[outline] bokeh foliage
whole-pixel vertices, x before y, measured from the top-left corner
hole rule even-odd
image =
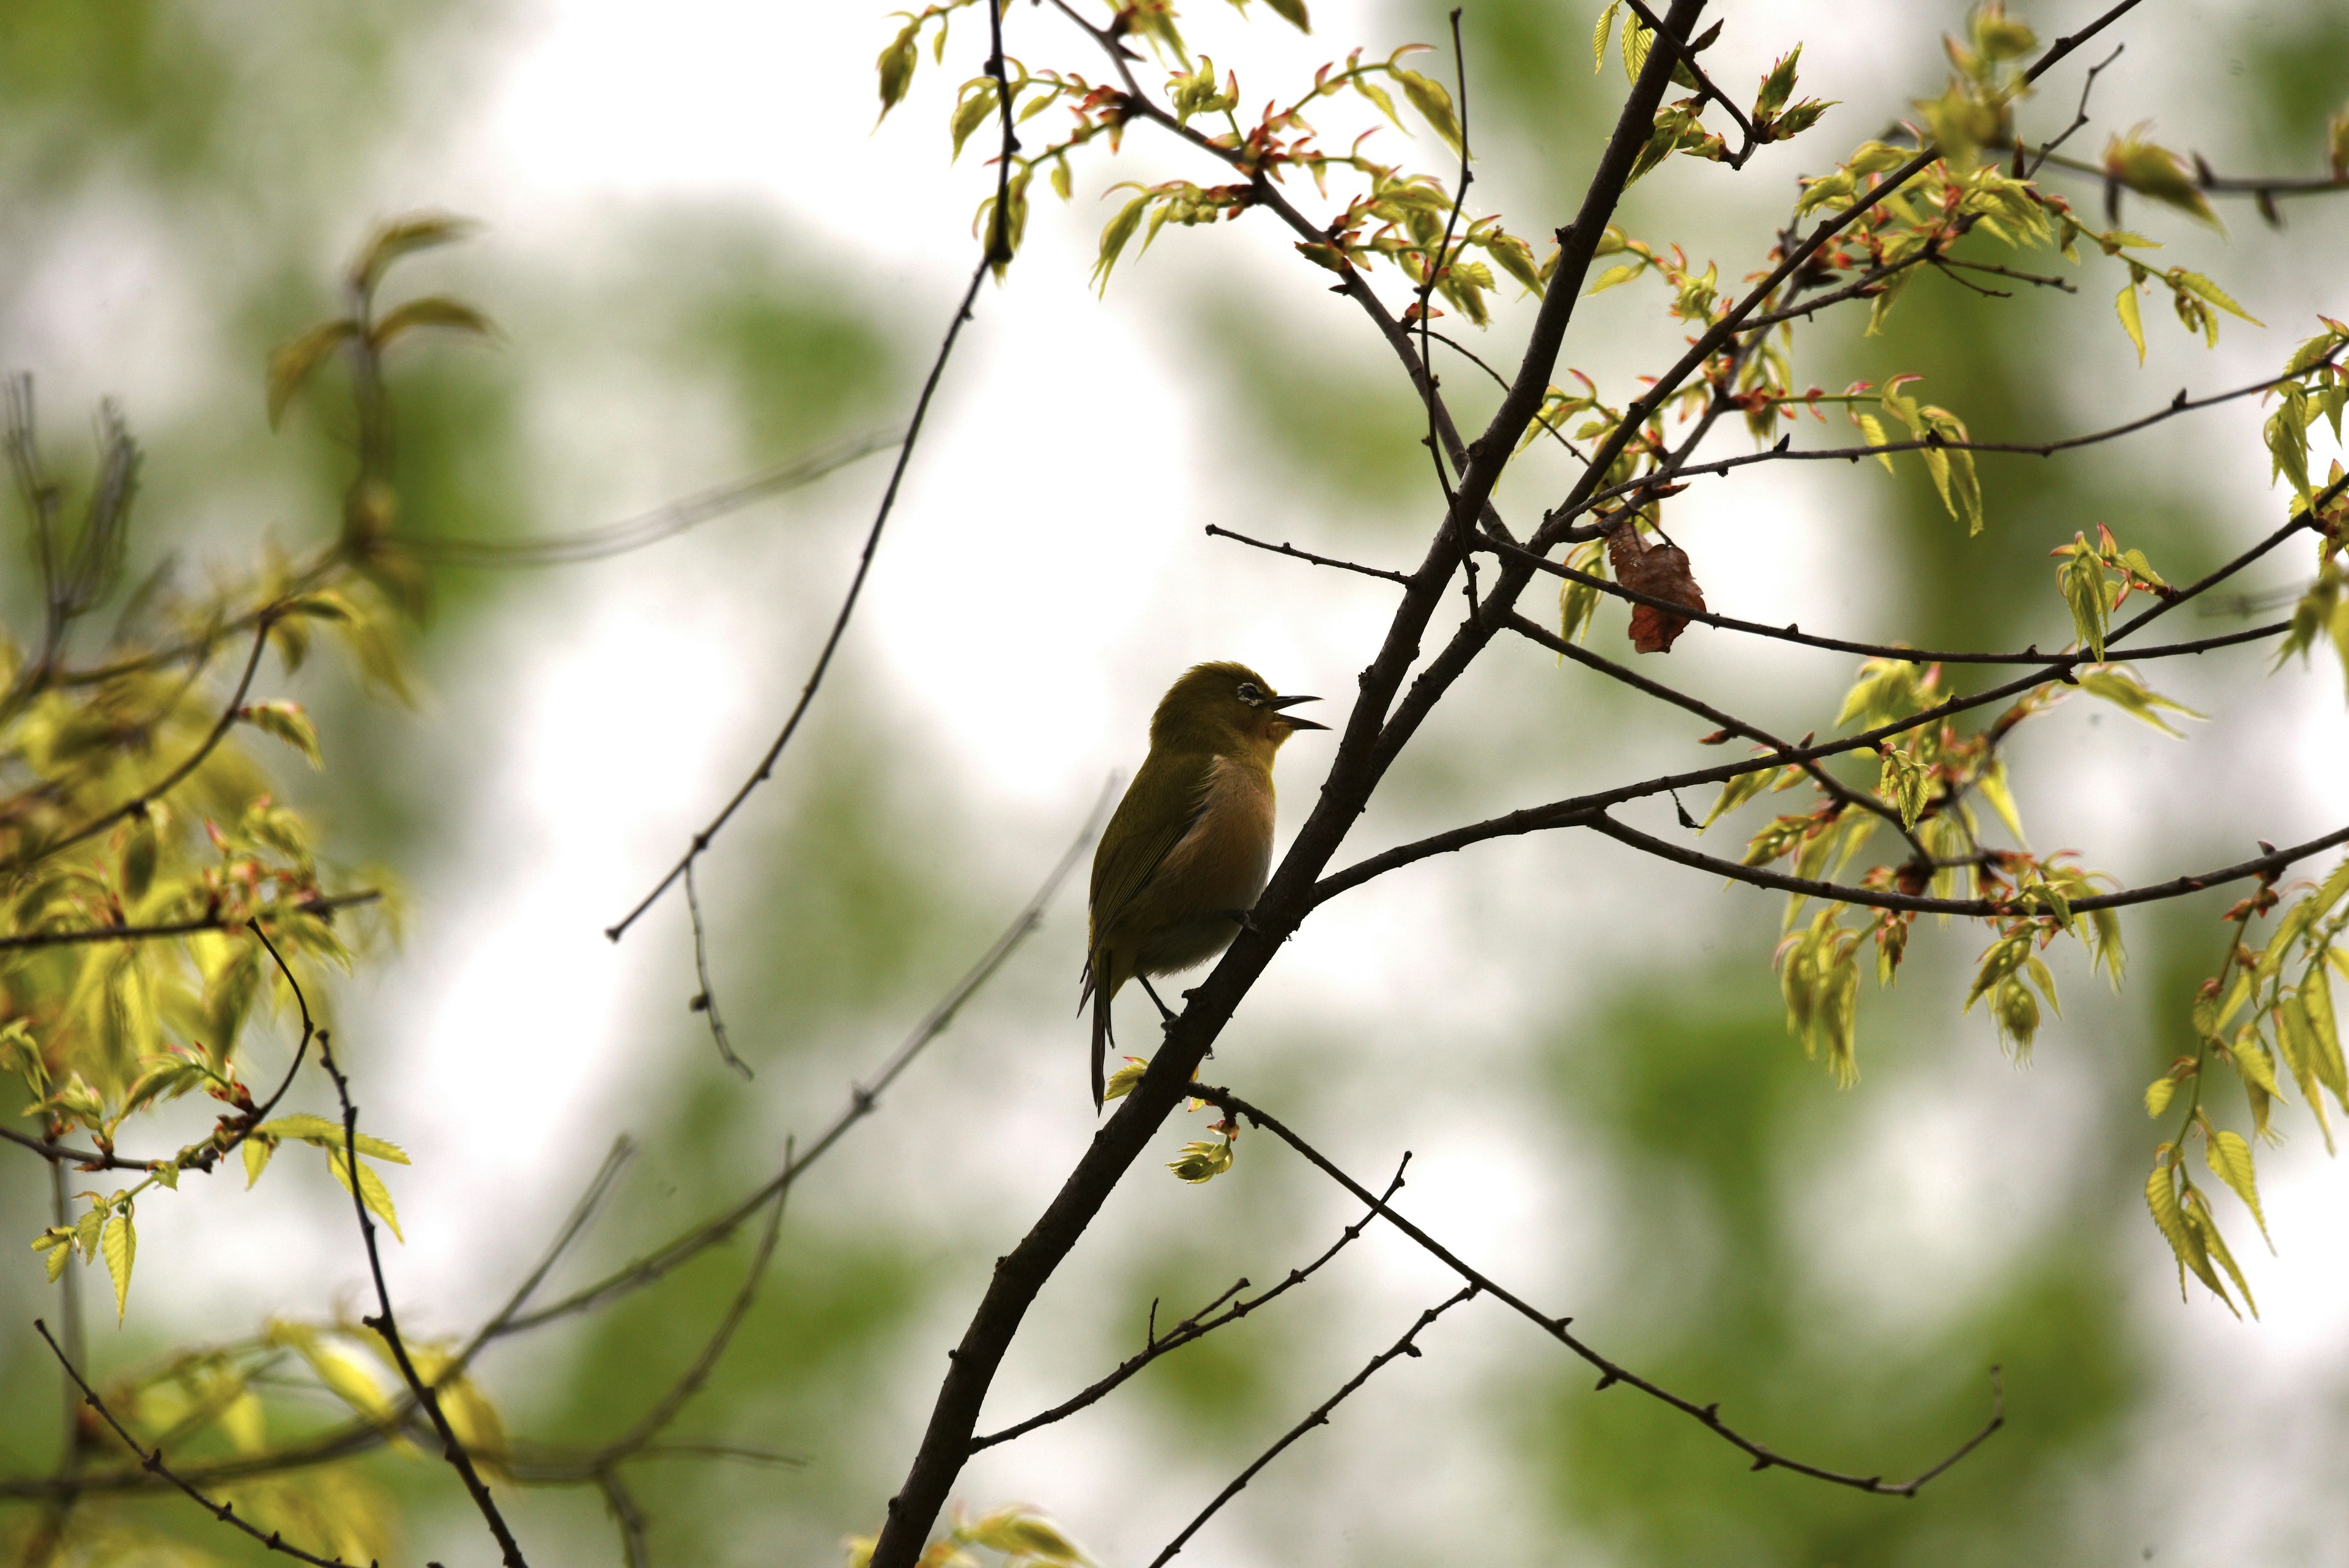
[[[1655,1226],[1659,1251],[1704,1255],[1668,1332],[1619,1345],[1671,1383],[1704,1386],[1793,1447],[1870,1455],[1888,1434],[1960,1430],[1980,1414],[1982,1366],[2005,1366],[2014,1425],[1941,1490],[1909,1506],[1835,1495],[1725,1462],[1702,1432],[1562,1373],[1494,1389],[1484,1407],[1519,1435],[1522,1479],[1558,1523],[1632,1562],[1996,1562],[2033,1553],[2077,1529],[2082,1561],[2136,1548],[2082,1525],[2056,1475],[2105,1461],[2152,1397],[2121,1282],[2144,1262],[2110,1239],[2144,1220],[2133,1190],[2144,1127],[2124,1117],[2092,1122],[2057,1218],[1950,1323],[1893,1355],[1822,1344],[1797,1308],[1809,1269],[1785,1172],[1809,1157],[1835,1092],[1786,1037],[1767,978],[1747,962],[1699,974],[1665,955],[1610,979],[1608,1006],[1523,1048],[1550,1126],[1596,1149],[1634,1195],[1662,1172],[1702,1204]],[[301,35],[302,57],[354,92],[299,95],[305,167],[290,182],[229,130],[236,84],[265,53],[162,5],[18,10],[0,22],[0,159],[31,214],[59,214],[126,167],[163,224],[223,198],[270,219],[190,252],[199,297],[233,327],[215,408],[182,410],[147,437],[174,506],[140,505],[146,566],[216,507],[265,462],[318,546],[347,527],[351,428],[330,385],[273,441],[262,434],[261,354],[321,315],[321,263],[375,218],[359,170],[390,133],[412,67],[453,48],[429,13]],[[699,1431],[761,1437],[811,1462],[782,1473],[658,1459],[652,1544],[664,1560],[749,1560],[758,1541],[823,1553],[889,1485],[903,1424],[870,1399],[936,1337],[929,1316],[995,1243],[931,1220],[883,1226],[836,1212],[792,1224],[786,1263],[696,1414]],[[792,826],[760,846],[740,874],[783,890],[740,912],[746,937],[792,951],[734,1002],[784,1046],[757,1064],[816,1095],[852,1060],[817,1038],[867,1042],[938,988],[937,953],[977,931],[949,830],[871,784],[921,755],[843,722],[789,803]],[[647,222],[675,268],[654,275],[678,372],[719,389],[754,457],[781,454],[895,406],[900,324],[779,260],[771,237],[727,215],[667,213]],[[1884,563],[1883,623],[1934,644],[2010,646],[2045,618],[2050,548],[2101,510],[2163,565],[2218,556],[2216,519],[2128,465],[1984,467],[1991,506],[2021,527],[1970,540],[1918,463],[1869,497],[1865,547]],[[1376,540],[1408,537],[1427,506],[1411,406],[1363,389],[1361,360],[1319,356],[1281,312],[1218,277],[1196,288],[1237,448]],[[520,377],[452,347],[407,371],[389,487],[417,534],[503,538],[533,531]],[[2044,334],[2066,303],[1915,287],[1877,337],[1837,344],[1838,361],[1801,374],[1834,386],[1930,361],[1929,394],[1988,440],[2062,424],[2064,393],[2038,373]],[[663,1386],[740,1282],[737,1246],[626,1302],[539,1365],[506,1404],[545,1443],[592,1444]],[[329,768],[291,788],[368,858],[429,855],[449,790],[381,766],[419,722],[333,684],[313,701]],[[1165,1370],[1153,1398],[1201,1463],[1245,1460],[1300,1394],[1282,1351],[1335,1319],[1307,1297],[1289,1321],[1245,1327]],[[637,1239],[732,1195],[770,1127],[708,1064],[689,1018],[652,1044],[678,1061],[654,1163],[668,1196],[615,1221]],[[1609,101],[1590,81],[1581,30],[1527,0],[1495,0],[1468,16],[1471,59],[1492,62],[1478,137],[1499,160],[1537,108],[1593,141]],[[352,1555],[410,1556],[447,1501],[415,1455],[314,1470],[252,1508]],[[2208,909],[2146,915],[2131,939],[2153,996],[2113,1044],[2059,1034],[2054,1049],[2095,1051],[2099,1083],[2126,1105],[2180,1048],[2186,997],[2217,946]],[[2256,103],[2286,158],[2337,109],[2341,34],[2321,17],[2196,109],[2214,121]],[[77,1512],[69,1561],[238,1559],[247,1548],[170,1505],[88,1503]],[[518,604],[505,579],[426,566],[381,587],[435,614],[414,656],[435,686],[480,679],[446,654]],[[55,1376],[36,1341],[0,1338],[0,1449],[15,1476],[53,1462]],[[1258,1230],[1169,1248],[1121,1282],[1121,1324],[1158,1294],[1207,1296],[1232,1273],[1217,1242],[1264,1241]],[[240,1355],[302,1359],[301,1332],[279,1324],[156,1381],[154,1421]],[[182,831],[288,786],[222,754],[198,777]],[[1411,812],[1446,816],[1481,799],[1473,772],[1433,766],[1408,774]],[[0,1189],[12,1235],[49,1222],[36,1162],[22,1159]],[[590,1502],[539,1521],[581,1551],[605,1551]],[[177,755],[206,717],[195,700],[169,709],[157,755]],[[58,1549],[35,1509],[16,1510],[14,1546],[28,1558]],[[377,1386],[366,1336],[324,1317],[315,1325]],[[1775,940],[1775,918],[1758,911],[1731,939],[1749,957]],[[108,1046],[109,1091],[128,1088],[139,1053]],[[118,795],[149,774],[128,766],[85,785]],[[1563,740],[1511,762],[1529,776],[1570,749]],[[1606,1323],[1611,1288],[1595,1282],[1578,1308]],[[1987,1024],[1948,1040],[1950,1049],[1994,1050]],[[107,841],[104,874],[119,883],[128,842]],[[1887,1054],[1884,1079],[1915,1070],[1915,1047]],[[231,944],[206,938],[197,960],[218,971]],[[1309,1113],[1318,1088],[1303,1075],[1284,1085]],[[1371,1541],[1349,1560],[1381,1561],[1402,1549]],[[1922,983],[1963,988],[1963,976],[1929,966]],[[1245,244],[1220,230],[1177,239]]]

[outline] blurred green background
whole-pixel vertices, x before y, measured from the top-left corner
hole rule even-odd
[[[1257,223],[1170,234],[1103,298],[1084,288],[1111,178],[1161,178],[1183,166],[1142,135],[1040,206],[1009,285],[988,294],[950,374],[873,588],[813,721],[706,867],[718,988],[747,1085],[715,1061],[674,898],[616,950],[601,939],[750,766],[795,691],[837,597],[886,459],[616,562],[526,574],[442,569],[417,642],[426,694],[413,711],[368,700],[330,666],[271,672],[319,717],[328,766],[295,785],[335,854],[397,867],[409,893],[405,941],[337,999],[369,1122],[418,1157],[394,1178],[409,1242],[390,1261],[417,1332],[453,1334],[511,1290],[616,1136],[643,1151],[558,1281],[586,1279],[735,1198],[812,1135],[1017,909],[1081,820],[1103,777],[1139,760],[1147,707],[1173,672],[1198,658],[1237,657],[1287,689],[1348,691],[1386,607],[1384,589],[1214,543],[1213,522],[1381,563],[1415,559],[1432,505],[1416,418],[1392,367],[1343,306]],[[1862,1000],[1860,1085],[1840,1093],[1785,1033],[1769,959],[1779,904],[1569,840],[1513,841],[1420,867],[1318,914],[1252,1001],[1216,1065],[1369,1181],[1411,1148],[1413,1211],[1470,1258],[1786,1453],[1905,1476],[1952,1447],[2004,1368],[2005,1431],[1918,1501],[1899,1503],[1755,1474],[1694,1425],[1579,1366],[1479,1303],[1431,1333],[1237,1501],[1183,1560],[1228,1564],[2348,1563],[2347,1185],[2298,1116],[2261,1157],[2278,1257],[2240,1238],[2266,1318],[2238,1324],[2216,1303],[2181,1303],[2143,1207],[2145,1081],[2184,1044],[2184,1002],[2220,950],[2225,898],[2131,917],[2127,996],[2105,995],[2082,964],[2059,966],[2066,1008],[2025,1066],[2002,1057],[1962,978],[1982,944],[1921,923],[1899,989]],[[444,207],[483,221],[468,244],[411,263],[407,289],[447,288],[501,327],[489,346],[420,344],[397,359],[405,524],[427,535],[512,539],[604,523],[903,418],[969,254],[976,157],[950,167],[942,127],[952,88],[978,67],[978,28],[870,136],[873,57],[896,26],[877,8],[131,1],[0,7],[0,362],[35,376],[61,467],[88,462],[80,435],[100,395],[119,395],[149,454],[135,551],[231,569],[268,541],[306,545],[334,526],[347,452],[332,395],[270,433],[261,393],[269,348],[333,310],[339,261],[385,216]],[[865,1124],[794,1190],[768,1287],[679,1437],[789,1451],[793,1469],[647,1459],[629,1471],[663,1564],[833,1562],[895,1488],[954,1339],[996,1255],[1031,1220],[1091,1131],[1072,1012],[1082,914],[1075,893]],[[2046,551],[2098,520],[2176,581],[2265,532],[2279,506],[2247,405],[2063,462],[1985,463],[1992,525],[1970,541],[1920,470],[1705,480],[1673,516],[1715,607],[1856,636],[1998,647],[2064,636]],[[2126,219],[2218,279],[2269,326],[2228,323],[2216,352],[2149,318],[2142,370],[2111,316],[2117,276],[1988,300],[1927,280],[1881,337],[1837,317],[1801,341],[1797,382],[1871,379],[1920,368],[1979,437],[2044,437],[2271,374],[2321,309],[2339,315],[2349,217],[2321,201],[2292,203],[2281,234],[2233,207],[2228,234],[2133,205]],[[1035,1438],[988,1452],[956,1495],[1043,1507],[1103,1563],[1144,1562],[1235,1470],[1451,1288],[1408,1247],[1375,1231],[1263,1316],[1155,1366],[1121,1397]],[[2017,750],[2025,821],[2137,880],[2333,826],[2345,746],[2337,672],[2215,655],[2156,684],[2214,717],[2186,743],[2070,709]],[[1241,1275],[1268,1282],[1317,1252],[1353,1217],[1328,1186],[1266,1138],[1245,1137],[1230,1176],[1189,1189],[1145,1163],[1042,1298],[989,1404],[989,1428],[1064,1397]],[[2349,26],[2337,5],[2147,5],[2075,148],[2145,119],[2224,170],[2309,174],[2349,81]],[[1804,89],[1843,101],[1744,180],[1682,160],[1642,182],[1626,205],[1630,229],[1719,258],[1726,280],[1757,264],[1795,176],[1940,88],[1937,36],[1962,7],[1734,6],[1717,67],[1733,83],[1804,41]],[[120,1331],[93,1320],[101,1370],[263,1323],[357,1309],[359,1262],[338,1192],[307,1167],[142,1209],[140,1285]],[[1359,831],[1356,846],[1686,763],[1680,722],[1522,647],[1495,649]],[[1478,208],[1540,234],[1561,220],[1621,90],[1613,63],[1594,78],[1588,7],[1472,0],[1465,17]],[[717,1249],[657,1289],[502,1347],[482,1365],[511,1428],[548,1443],[592,1444],[627,1427],[689,1359],[739,1282],[747,1246]],[[1245,99],[1357,43],[1443,35],[1434,6],[1355,7],[1324,0],[1315,36],[1200,5],[1196,37],[1243,75]],[[1788,732],[1825,727],[1850,670],[1692,631],[1671,658],[1682,682]],[[0,1268],[0,1472],[36,1475],[55,1461],[56,1369],[28,1328],[52,1309],[36,1257]],[[489,1560],[489,1543],[444,1469],[378,1453],[357,1467],[392,1537],[390,1562]],[[260,1559],[184,1503],[92,1500],[65,1562]],[[1679,346],[1651,285],[1583,309],[1566,357],[1620,399]],[[619,1561],[593,1490],[508,1490],[534,1563]],[[29,1236],[48,1210],[36,1162],[0,1160],[0,1234]],[[1030,64],[1094,71],[1050,14],[1017,8],[1009,47]],[[1299,741],[1282,764],[1290,823],[1327,753]],[[1504,492],[1530,514],[1563,472],[1531,456]],[[2025,109],[2035,134],[2058,128],[2080,72]],[[1479,346],[1513,362],[1522,306]],[[1490,405],[1458,363],[1446,379],[1468,410]],[[2246,587],[2297,580],[2292,550]],[[23,575],[0,575],[12,617],[26,613]]]

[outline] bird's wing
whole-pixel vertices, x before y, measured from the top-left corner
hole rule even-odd
[[[1197,823],[1206,807],[1216,759],[1206,753],[1154,754],[1141,767],[1102,836],[1103,852],[1096,857],[1091,888],[1092,927],[1095,940],[1141,892],[1168,854]],[[1157,815],[1168,800],[1180,801],[1182,807],[1149,828],[1132,819]]]

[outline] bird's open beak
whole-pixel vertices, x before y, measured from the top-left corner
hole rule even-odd
[[[1319,696],[1304,695],[1288,695],[1271,699],[1268,705],[1276,710],[1286,710],[1297,704],[1319,701]],[[1279,721],[1294,730],[1327,730],[1330,726],[1283,712]]]

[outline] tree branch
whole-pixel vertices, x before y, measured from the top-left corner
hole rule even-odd
[[[207,932],[233,930],[286,911],[326,918],[342,909],[371,904],[382,898],[381,891],[370,889],[344,895],[312,898],[285,906],[263,908],[245,917],[215,916],[197,919],[145,926],[118,926],[43,931],[0,936],[0,953],[71,945],[159,940]]]
[[[1246,1278],[1161,1337],[1153,1333],[1144,1350],[1067,1401],[1012,1426],[972,1440],[968,1451],[975,1454],[1062,1419],[1095,1403],[1157,1359],[1192,1344],[1216,1329],[1244,1318],[1308,1280],[1361,1234],[1376,1213],[1374,1209],[1343,1231],[1337,1241],[1302,1268],[1294,1269],[1278,1283],[1254,1297],[1241,1300],[1221,1312],[1215,1310],[1250,1283]],[[1390,1200],[1401,1188],[1411,1156],[1407,1151],[1381,1198]]]
[[[302,1019],[305,1045],[315,1034],[320,1048],[322,1064],[334,1084],[345,1134],[344,1158],[349,1192],[364,1244],[378,1308],[376,1316],[361,1315],[360,1322],[382,1337],[411,1394],[429,1419],[441,1442],[444,1458],[457,1472],[498,1544],[505,1568],[527,1568],[527,1562],[463,1443],[458,1438],[441,1407],[436,1388],[419,1375],[402,1337],[390,1300],[373,1219],[367,1206],[357,1146],[357,1109],[350,1097],[348,1081],[335,1061],[328,1034],[316,1029],[305,995],[284,958],[257,928],[252,934],[268,951],[295,999]]]
[[[85,1398],[138,1459],[141,1470],[170,1482],[222,1522],[235,1528],[268,1550],[321,1568],[355,1568],[338,1558],[320,1556],[285,1541],[277,1531],[264,1532],[235,1512],[233,1504],[214,1500],[165,1464],[160,1446],[151,1451],[142,1448],[108,1407],[51,1335],[44,1320],[35,1319],[36,1329]]]
[[[1195,1084],[1193,1094],[1268,1131],[1384,1218],[1475,1290],[1504,1303],[1600,1372],[1599,1390],[1621,1382],[1699,1421],[1754,1459],[1754,1469],[1780,1468],[1820,1480],[1878,1495],[1911,1497],[2002,1426],[2002,1405],[1993,1376],[1993,1413],[1984,1426],[1950,1455],[1906,1482],[1889,1483],[1880,1476],[1861,1476],[1791,1459],[1723,1422],[1717,1402],[1700,1406],[1600,1354],[1568,1330],[1573,1319],[1549,1316],[1460,1259],[1435,1238],[1372,1195],[1321,1153],[1269,1114],[1222,1088]]]
[[[1418,1357],[1422,1353],[1414,1343],[1418,1335],[1451,1309],[1474,1298],[1480,1288],[1472,1282],[1419,1315],[1404,1334],[1387,1349],[1373,1356],[1360,1372],[1278,1439],[1228,1484],[1152,1561],[1148,1568],[1163,1568],[1210,1519],[1284,1450],[1316,1428],[1327,1424],[1332,1411],[1389,1362],[1402,1356]]]
[[[1365,672],[1319,797],[1241,932],[1191,998],[1133,1090],[1121,1101],[1035,1225],[999,1262],[941,1385],[928,1426],[877,1540],[870,1568],[913,1568],[966,1457],[986,1392],[1030,1303],[1186,1091],[1191,1075],[1241,1001],[1310,906],[1314,881],[1373,792],[1386,764],[1381,722],[1417,655],[1420,638],[1465,551],[1460,519],[1480,517],[1511,446],[1537,409],[1592,253],[1651,125],[1669,73],[1670,53],[1654,51],[1628,98],[1549,286],[1525,367],[1463,475],[1455,503],[1399,604],[1379,652]],[[1670,26],[1683,36],[1702,0],[1674,0]]]

